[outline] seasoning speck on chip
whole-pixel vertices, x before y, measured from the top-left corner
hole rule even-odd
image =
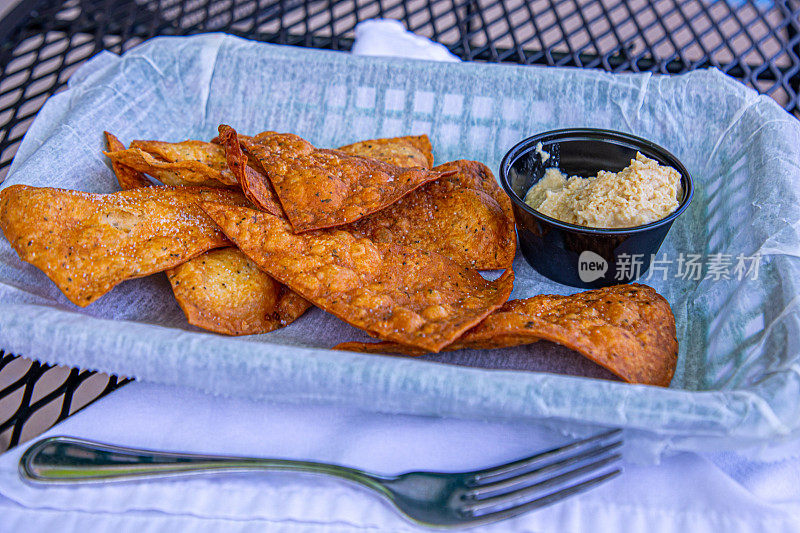
[[[628,228],[647,224],[664,218],[677,209],[682,194],[681,177],[677,170],[638,153],[630,165],[618,173],[601,171],[595,177],[583,178],[576,176],[568,177],[555,168],[546,169],[544,177],[533,185],[526,195],[525,202],[540,213],[567,223],[596,228]]]

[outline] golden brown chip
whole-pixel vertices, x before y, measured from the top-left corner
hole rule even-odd
[[[152,186],[153,184],[144,174],[134,169],[112,160],[112,168],[118,180],[121,190],[128,190],[143,187]],[[125,150],[125,146],[119,140],[116,136],[108,132],[104,132],[107,144],[108,152],[116,152]]]
[[[176,266],[207,250],[230,244],[218,227],[204,213],[197,203],[206,200],[232,205],[244,205],[248,202],[241,193],[223,189],[192,187],[148,187],[108,194],[94,194],[76,191],[15,185],[0,191],[0,229],[22,259],[42,270],[75,305],[86,306],[126,279],[141,277]]]
[[[456,161],[439,167],[455,173],[425,185],[407,195],[388,207],[342,228],[377,242],[393,243],[442,254],[465,266],[483,270],[508,268],[512,264],[516,250],[516,235],[513,215],[510,205],[504,207],[488,194],[494,185],[507,201],[511,202],[497,184],[488,168],[480,163],[468,161]]]
[[[418,150],[424,154],[427,161],[426,169],[433,167],[434,160],[431,141],[426,134],[416,136],[406,136],[401,138],[406,140],[414,146]]]
[[[284,217],[283,211],[278,201],[272,186],[266,176],[248,164],[248,156],[242,151],[238,134],[233,128],[225,125],[219,125],[219,136],[214,140],[223,146],[229,167],[248,199],[256,206],[274,215]]]
[[[307,300],[287,287],[282,285],[284,291],[277,303],[276,308],[276,314],[280,321],[282,326],[286,326],[290,324],[305,313],[310,308],[314,306]]]
[[[189,323],[214,332],[232,335],[244,335],[265,333],[287,325],[303,314],[312,305],[260,270],[243,254],[234,247],[206,252],[174,268],[167,271],[176,299],[187,317]],[[153,185],[143,174],[118,163],[111,163],[123,190],[144,186],[140,180]],[[106,132],[110,152],[125,150],[124,146],[116,137]],[[238,156],[244,159],[244,172],[256,172],[246,165],[247,157],[242,154],[238,139],[234,139],[238,154],[228,154],[229,158]],[[236,176],[242,170],[231,165],[232,171]],[[274,208],[280,213],[280,206],[273,200]],[[234,158],[234,164],[240,160]]]
[[[240,136],[241,142],[247,151],[259,160],[270,181],[283,209],[295,232],[299,232],[342,225],[384,208],[423,184],[441,177],[446,174],[421,168],[405,169],[394,165],[333,150],[316,149],[308,142],[293,134],[262,133],[250,140]]]
[[[334,228],[293,235],[291,226],[281,218],[251,209],[207,203],[202,205],[209,215],[250,259],[276,279],[322,309],[380,338],[435,351],[440,350],[507,300],[513,285],[513,272],[509,269],[496,281],[488,282],[475,271],[460,266],[444,256],[396,245],[380,244]]]
[[[479,162],[459,160],[436,167],[452,174],[420,187],[386,208],[342,228],[377,242],[394,243],[443,254],[462,265],[483,270],[508,268],[513,261],[516,251],[516,238],[513,213],[510,199],[497,183],[489,168]],[[430,143],[426,135],[415,137],[406,137],[365,141],[339,148],[354,155],[375,158],[401,165],[402,159],[391,160],[393,153],[411,148],[420,156],[432,158]]]
[[[430,169],[433,165],[432,147],[427,135],[390,138],[385,138],[363,141],[340,147],[339,150],[348,154],[371,158],[405,168],[421,167]]]
[[[500,348],[532,343],[538,340],[548,340],[575,350],[628,382],[664,386],[669,386],[677,363],[678,347],[674,317],[668,302],[650,287],[638,284],[629,284],[592,290],[568,296],[542,295],[527,299],[510,301],[450,345],[446,350]],[[340,350],[376,353],[400,353],[408,355],[422,355],[424,351],[389,342],[374,343],[346,342],[334,347]]]
[[[167,185],[176,186],[191,185],[213,187],[224,187],[238,184],[228,166],[224,149],[217,144],[193,140],[175,143],[156,141],[140,141],[132,141],[127,150],[105,153],[111,160],[152,176]]]
[[[444,178],[456,187],[473,189],[481,191],[492,197],[500,206],[513,227],[514,217],[511,199],[499,185],[490,169],[485,165],[477,161],[457,160],[437,166],[433,169],[447,174]],[[512,259],[516,250],[512,250]]]
[[[236,248],[225,248],[204,253],[166,272],[176,298],[190,323],[214,332],[232,335],[245,335],[266,333],[289,324],[304,313],[311,304],[268,276]],[[230,169],[244,187],[246,173],[257,172],[247,165],[247,156],[242,153],[236,133],[232,129],[221,127],[220,136],[213,141],[223,146]],[[283,213],[272,192],[271,205],[275,215]],[[252,202],[252,197],[245,187],[244,192]]]
[[[258,268],[251,260],[237,249],[229,247],[210,251],[167,271],[175,296],[190,323],[208,330],[229,335],[245,335],[266,333],[290,324],[312,305],[299,297]]]

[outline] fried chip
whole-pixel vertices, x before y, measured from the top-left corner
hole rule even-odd
[[[215,140],[224,147],[228,165],[247,198],[256,206],[274,215],[284,217],[283,211],[279,203],[272,186],[266,176],[248,163],[248,156],[244,154],[241,148],[239,136],[233,128],[225,125],[219,125],[219,135]]]
[[[296,233],[341,225],[357,220],[386,207],[425,183],[442,177],[445,173],[418,168],[406,169],[376,160],[350,155],[340,151],[317,149],[298,136],[291,134],[278,134],[269,132],[260,134],[251,139],[240,137],[243,147],[259,161],[263,170],[267,175],[286,215]]]
[[[315,305],[347,322],[380,338],[433,351],[439,351],[506,301],[513,285],[513,272],[509,269],[496,281],[488,282],[476,272],[460,266],[444,256],[396,245],[376,243],[334,228],[295,235],[285,220],[270,214],[249,209],[204,202],[203,208],[237,246],[261,268]]]
[[[427,135],[385,138],[363,141],[340,147],[339,150],[348,154],[371,158],[405,168],[420,167],[430,169],[433,165],[432,145]]]
[[[197,204],[204,200],[233,205],[246,205],[247,201],[241,193],[223,189],[192,187],[148,187],[108,194],[96,194],[58,189],[14,185],[0,191],[0,229],[22,259],[42,270],[74,304],[81,306],[88,305],[124,280],[149,275],[178,265],[207,250],[231,244],[217,227]]]
[[[560,344],[578,352],[628,382],[668,387],[674,373],[677,362],[678,347],[674,317],[668,302],[649,286],[637,284],[624,284],[575,294],[570,296],[542,295],[522,300],[511,300],[446,348],[447,350],[502,348],[528,344],[542,339]],[[407,355],[421,355],[426,352],[391,342],[369,343],[347,342],[337,345],[334,349],[373,353],[399,353]]]
[[[209,251],[166,272],[176,298],[189,323],[214,332],[232,335],[245,335],[266,333],[288,325],[304,313],[312,305],[294,293],[262,271],[238,249],[230,247]]]
[[[225,187],[238,184],[228,165],[223,147],[213,143],[191,140],[176,143],[134,140],[126,150],[104,152],[113,162],[121,164],[147,174],[170,186],[184,186],[189,185],[213,187]]]
[[[143,187],[152,186],[153,184],[144,174],[134,169],[112,160],[112,168],[118,180],[121,190],[128,190]],[[107,144],[108,152],[115,152],[122,151],[126,149],[116,136],[108,132],[104,132]]]
[[[174,294],[189,323],[213,332],[231,335],[244,335],[266,333],[287,325],[303,314],[311,304],[272,279],[258,268],[235,247],[205,252],[166,272],[172,286]],[[144,186],[140,180],[144,180],[148,186],[153,185],[142,173],[115,162],[111,164],[123,190]],[[257,172],[247,165],[247,157],[243,155],[237,139],[233,138],[238,153],[227,154],[229,164],[232,158],[243,158],[243,167],[234,167],[240,159],[234,159],[230,169],[238,177],[238,172]],[[109,151],[113,152],[126,149],[116,137],[106,132]],[[281,212],[276,199],[272,204],[277,213]]]
[[[482,270],[510,268],[516,252],[516,237],[514,221],[509,199],[496,183],[489,169],[480,163],[469,161],[456,161],[439,166],[455,173],[425,185],[407,195],[388,207],[342,228],[377,242],[399,244],[442,254],[465,266]],[[501,205],[495,199],[498,191],[509,205]]]
[[[489,168],[481,162],[465,160],[457,160],[437,166],[433,169],[447,174],[443,179],[457,187],[473,189],[481,191],[493,198],[502,209],[506,217],[511,223],[513,228],[514,217],[511,199],[500,186]],[[515,250],[511,250],[511,258],[515,255]]]
[[[189,323],[213,332],[231,335],[245,335],[266,333],[288,325],[301,315],[311,306],[309,302],[276,281],[258,267],[236,248],[226,248],[207,252],[167,271],[175,296]],[[220,136],[214,140],[223,146],[230,169],[242,185],[245,194],[252,202],[257,203],[246,186],[247,175],[256,171],[247,164],[248,158],[241,150],[236,132],[230,128],[221,125]],[[255,181],[266,185],[271,213],[282,216],[282,212],[267,179]]]

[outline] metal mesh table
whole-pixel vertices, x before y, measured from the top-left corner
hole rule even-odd
[[[596,68],[611,71],[675,73],[713,66],[772,97],[791,113],[800,118],[800,0],[651,0],[221,0],[146,0],[124,1],[101,0],[23,1],[0,22],[0,181],[4,178],[18,145],[45,99],[64,88],[69,77],[81,63],[104,49],[120,53],[155,35],[183,35],[213,31],[222,31],[266,42],[347,51],[353,43],[353,29],[358,22],[372,17],[400,19],[408,29],[437,41],[465,60]],[[8,354],[0,351],[0,451],[20,443],[130,380],[83,370],[45,366],[34,361],[36,354]]]

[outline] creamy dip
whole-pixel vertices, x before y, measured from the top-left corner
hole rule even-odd
[[[595,177],[585,178],[577,176],[568,177],[556,168],[547,168],[544,177],[530,188],[525,198],[527,204],[541,213],[564,222],[595,228],[625,228],[643,225],[662,219],[677,209],[682,192],[679,172],[672,167],[663,165],[637,152],[636,158],[630,161],[630,165],[618,173],[601,171]]]
[[[548,152],[543,149],[543,145],[540,141],[535,146],[535,151],[540,157],[542,164],[544,164],[550,157],[550,156],[549,152]]]

